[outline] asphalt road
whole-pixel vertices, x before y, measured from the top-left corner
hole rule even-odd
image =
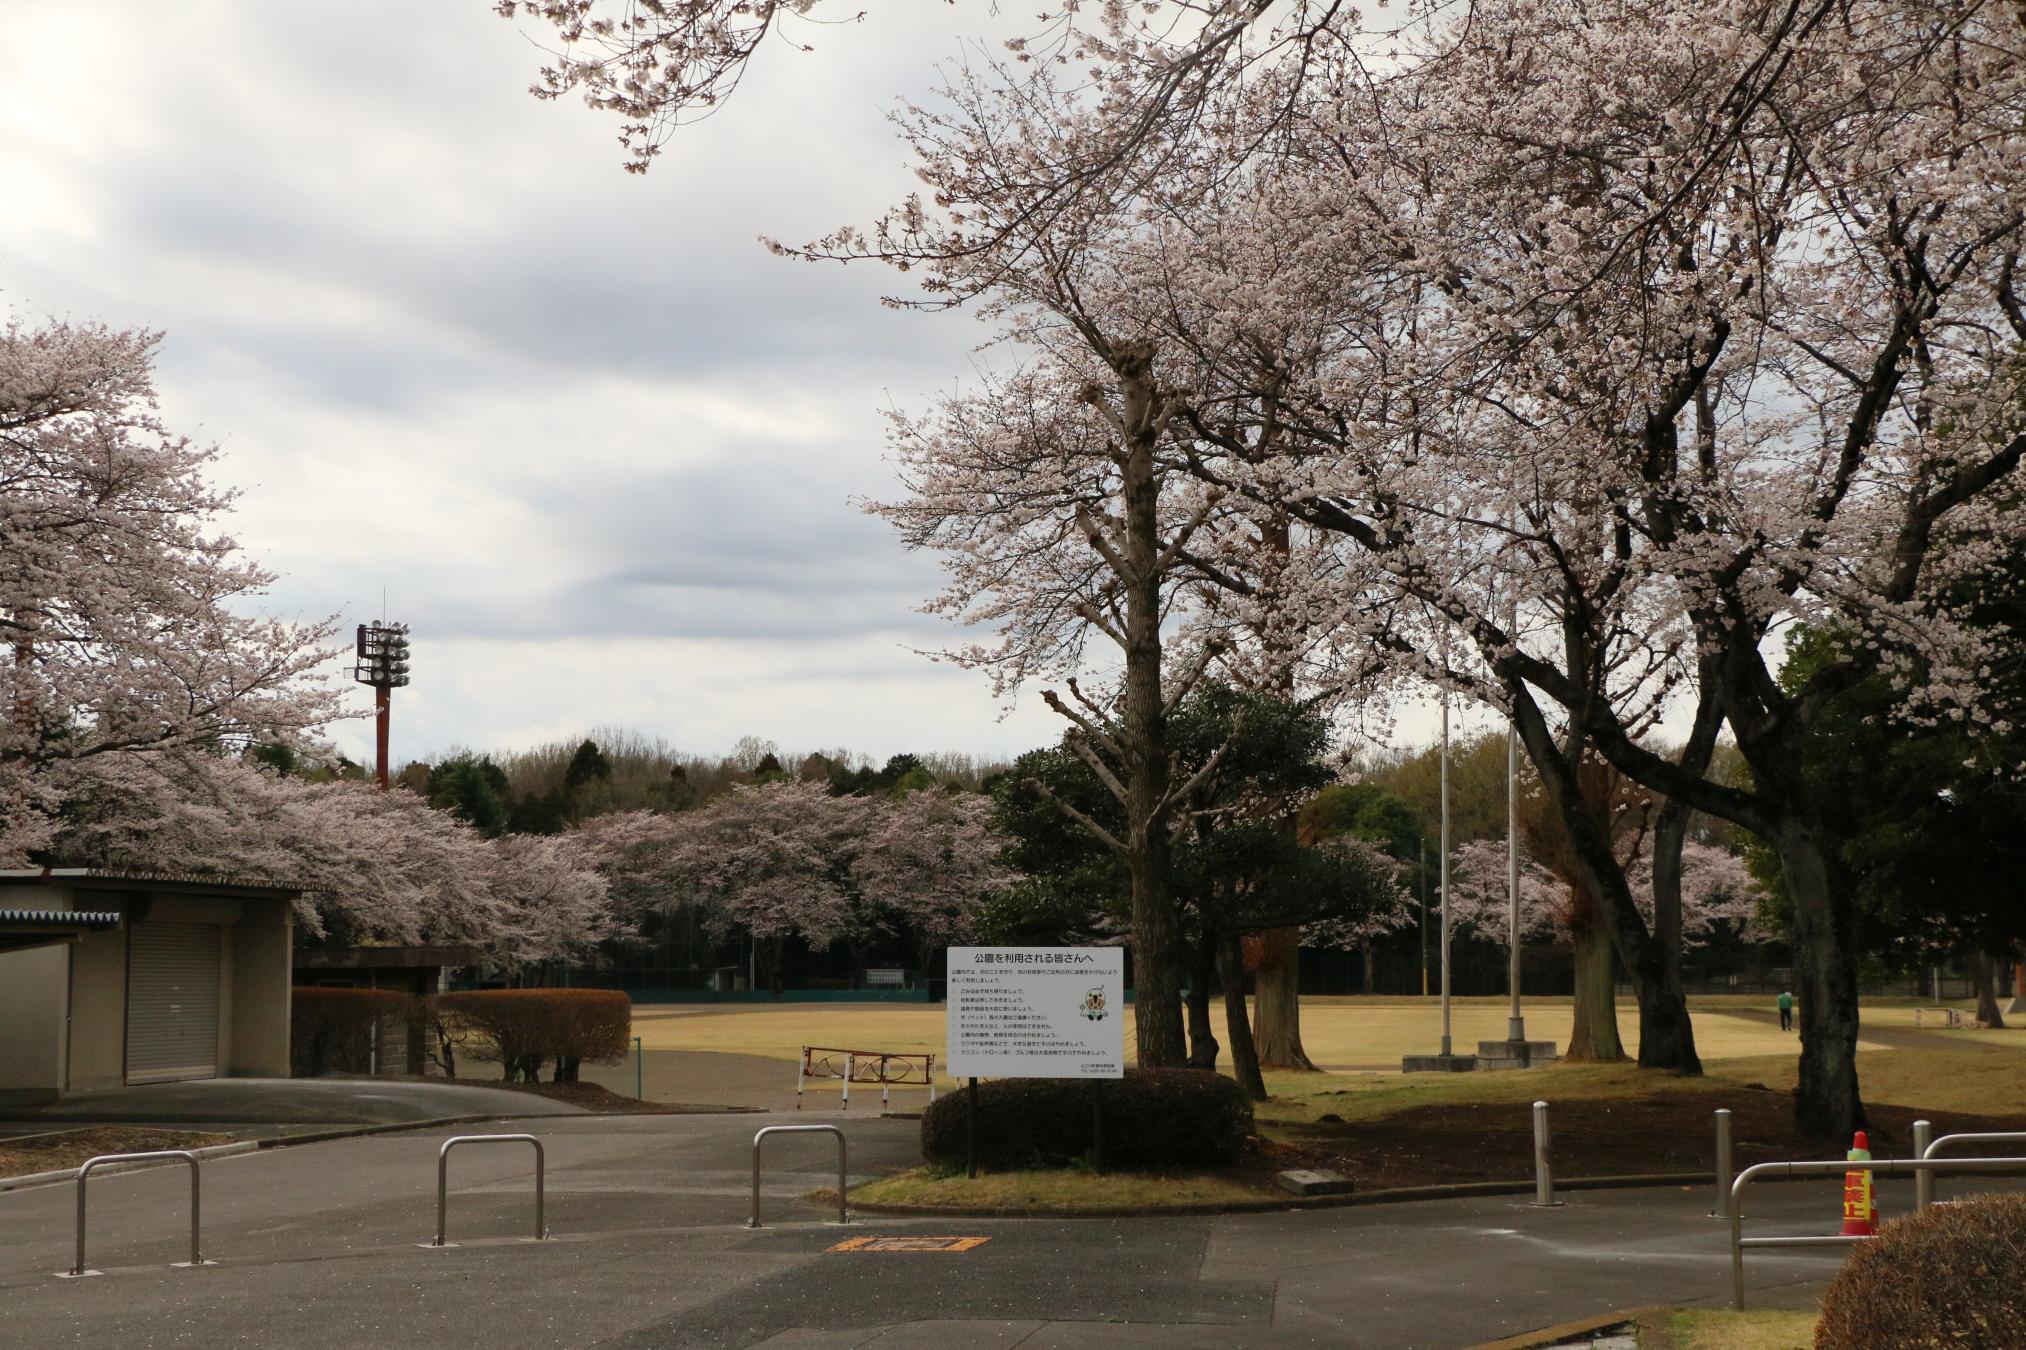
[[[532,1243],[532,1151],[508,1145],[459,1149],[451,1160],[450,1249],[421,1250],[433,1232],[438,1129],[337,1140],[215,1160],[204,1168],[204,1269],[169,1269],[185,1256],[187,1177],[177,1168],[95,1177],[90,1184],[90,1260],[104,1278],[57,1280],[71,1260],[75,1188],[67,1184],[0,1194],[0,1344],[11,1346],[289,1346],[292,1350],[396,1344],[500,1350],[522,1347],[1023,1347],[1458,1347],[1594,1313],[1655,1303],[1723,1302],[1730,1286],[1724,1226],[1706,1217],[1707,1189],[1574,1193],[1562,1209],[1536,1210],[1514,1197],[1221,1217],[1091,1221],[866,1219],[840,1231],[798,1197],[835,1179],[828,1139],[770,1140],[764,1196],[769,1228],[746,1231],[751,1136],[761,1124],[834,1120],[849,1132],[853,1179],[914,1160],[913,1124],[812,1114],[799,1116],[546,1117],[463,1129],[537,1132],[547,1144],[549,1242]],[[1840,1254],[1793,1250],[1754,1255],[1749,1270],[1755,1306],[1805,1306],[1834,1269]],[[1834,1231],[1840,1196],[1835,1186],[1777,1185],[1753,1191],[1753,1216],[1798,1231]],[[829,1252],[842,1238],[901,1235],[986,1237],[963,1252]],[[1887,1212],[1907,1199],[1885,1186]]]

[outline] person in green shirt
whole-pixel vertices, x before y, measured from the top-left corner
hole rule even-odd
[[[1794,999],[1792,993],[1785,990],[1778,995],[1777,1005],[1782,1031],[1793,1031],[1793,1017]]]

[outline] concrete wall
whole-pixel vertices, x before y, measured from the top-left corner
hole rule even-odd
[[[127,934],[124,926],[116,930],[86,934],[82,942],[70,949],[71,975],[69,1010],[68,1093],[80,1093],[119,1087],[124,1084],[127,974]],[[88,895],[86,908],[94,904],[107,909],[123,908],[112,896]]]
[[[0,1104],[31,1104],[55,1100],[62,1089],[66,1050],[65,1010],[69,976],[69,948],[66,943],[0,953]],[[7,907],[69,911],[72,907],[68,890],[59,887],[27,886],[6,892]]]
[[[292,968],[292,908],[287,900],[248,900],[238,922],[227,932],[228,998],[220,1012],[230,1020],[221,1031],[221,1071],[236,1076],[287,1077],[291,1072],[290,1031]]]

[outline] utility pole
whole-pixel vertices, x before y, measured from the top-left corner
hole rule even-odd
[[[409,645],[407,625],[380,623],[357,625],[355,681],[375,689],[376,731],[375,781],[382,792],[389,787],[389,751],[391,690],[409,684]]]
[[[1526,1038],[1521,1003],[1521,961],[1519,903],[1519,876],[1517,850],[1517,747],[1516,726],[1509,721],[1508,736],[1508,848],[1507,871],[1509,902],[1509,984],[1511,1004],[1509,1019],[1508,1040],[1522,1044]]]
[[[1450,769],[1450,736],[1449,695],[1445,687],[1441,703],[1440,816],[1440,846],[1441,996],[1441,1027],[1440,1054],[1445,1060],[1452,1055],[1451,1015],[1450,889],[1451,834],[1449,773]]]
[[[1429,967],[1428,892],[1429,885],[1426,841],[1424,837],[1419,843],[1420,863],[1420,920],[1419,927],[1420,949],[1420,993],[1425,998],[1429,993],[1430,978]]]

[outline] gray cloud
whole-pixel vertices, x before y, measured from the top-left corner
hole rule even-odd
[[[885,404],[917,405],[965,374],[979,330],[967,317],[893,313],[876,300],[905,280],[868,266],[818,267],[772,258],[755,237],[807,238],[869,215],[915,186],[883,115],[896,96],[925,94],[933,66],[982,20],[970,7],[917,7],[810,34],[820,52],[768,51],[732,108],[682,137],[647,179],[622,174],[609,118],[525,95],[540,53],[486,7],[365,0],[343,6],[94,6],[15,0],[0,54],[0,175],[11,200],[0,220],[0,307],[163,327],[163,414],[172,426],[223,442],[222,477],[246,490],[229,528],[283,576],[268,602],[284,615],[372,617],[386,586],[394,615],[416,624],[418,678],[397,724],[415,752],[453,742],[492,747],[600,723],[627,723],[708,751],[755,732],[789,743],[1004,751],[1055,735],[1046,713],[1002,716],[981,678],[914,655],[952,635],[913,611],[939,584],[933,559],[909,556],[849,499],[894,491],[881,456]]]

